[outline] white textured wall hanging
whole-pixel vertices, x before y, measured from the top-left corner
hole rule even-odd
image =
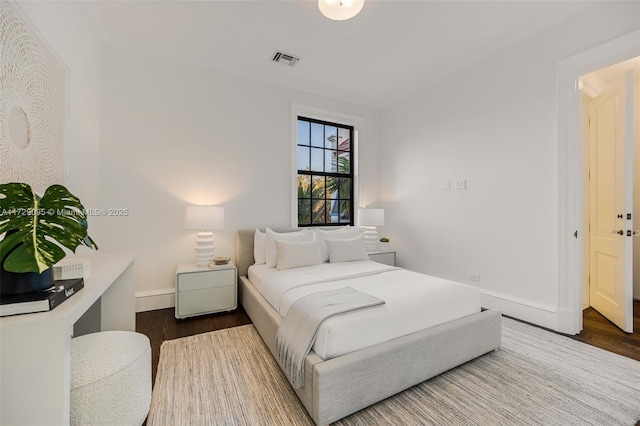
[[[56,183],[65,184],[65,122],[66,68],[48,48],[43,41],[38,41],[37,36],[15,10],[6,1],[0,1],[0,182],[27,182],[41,195],[49,185]]]

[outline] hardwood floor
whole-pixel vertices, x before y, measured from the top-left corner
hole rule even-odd
[[[640,361],[640,301],[634,301],[634,334],[629,334],[624,332],[591,307],[584,310],[583,317],[583,329],[581,333],[570,337],[576,340]]]
[[[251,323],[249,318],[240,305],[237,310],[230,312],[201,316],[180,320],[175,318],[173,308],[136,313],[137,331],[148,336],[151,342],[152,352],[152,375],[154,383],[155,380],[161,345],[163,341]],[[634,327],[635,333],[629,334],[623,332],[596,311],[591,308],[586,309],[584,313],[583,330],[579,335],[568,337],[640,361],[640,302],[635,301],[634,306]]]

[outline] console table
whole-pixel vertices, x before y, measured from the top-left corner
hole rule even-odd
[[[70,343],[72,336],[100,331],[115,330],[135,331],[135,289],[133,265],[133,255],[126,253],[112,253],[97,251],[76,256],[90,261],[90,278],[85,279],[85,287],[52,311],[4,317],[0,318],[0,424],[23,425],[68,425],[70,421]]]

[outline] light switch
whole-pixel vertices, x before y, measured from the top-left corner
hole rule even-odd
[[[458,190],[466,189],[466,179],[460,179],[462,180],[457,180],[455,183],[455,188]]]

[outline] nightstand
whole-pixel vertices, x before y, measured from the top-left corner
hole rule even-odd
[[[378,251],[376,252],[369,252],[368,254],[370,260],[381,263],[391,266],[396,266],[396,251]]]
[[[180,319],[203,314],[234,310],[237,306],[237,271],[233,263],[218,265],[211,267],[200,267],[193,264],[179,264],[176,271],[175,306],[175,317]]]

